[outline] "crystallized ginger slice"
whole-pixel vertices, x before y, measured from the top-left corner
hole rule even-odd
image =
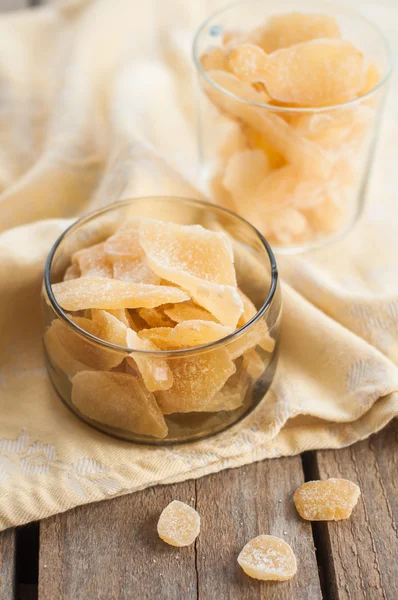
[[[200,56],[200,63],[202,67],[205,71],[214,70],[230,70],[229,63],[227,56],[224,50],[218,47],[211,48]]]
[[[100,244],[93,245],[78,251],[72,256],[72,265],[76,265],[80,272],[81,276],[86,277],[100,277],[113,278],[113,271],[112,266],[105,253],[105,243],[98,243]]]
[[[128,326],[112,314],[100,309],[92,309],[92,322],[98,325],[98,331],[97,336],[106,341],[121,346],[126,347],[126,335]]]
[[[333,17],[325,14],[291,12],[272,16],[268,19],[266,24],[263,28],[262,32],[257,34],[258,44],[268,53],[300,43],[316,39],[328,38],[328,39],[341,37],[340,29]]]
[[[137,311],[140,318],[144,320],[147,325],[152,328],[163,327],[174,327],[175,323],[161,308],[138,308]]]
[[[240,370],[233,374],[227,381],[220,391],[219,390],[209,402],[206,407],[206,412],[230,411],[235,410],[242,405],[247,391],[250,384],[250,379],[244,370]]]
[[[126,226],[120,229],[112,236],[107,239],[104,245],[106,255],[113,266],[113,274],[115,279],[158,285],[160,283],[160,279],[149,267],[146,257],[139,240],[139,226],[141,221],[137,220],[134,225],[130,223],[130,227]]]
[[[211,321],[189,320],[176,325],[175,327],[162,327],[143,330],[139,332],[139,337],[145,339],[149,339],[157,345],[163,350],[179,349],[205,345],[213,342],[225,337],[235,330],[231,327],[225,326]]]
[[[142,223],[140,231],[140,240],[147,256],[150,267],[161,277],[178,285],[189,292],[194,300],[213,314],[223,324],[235,327],[242,310],[242,303],[236,290],[236,279],[233,261],[233,253],[229,240],[224,234],[207,230],[199,225],[191,225],[187,226],[157,221],[147,221]]]
[[[124,357],[122,353],[117,351],[101,347],[100,342],[97,343],[86,338],[71,327],[58,320],[54,320],[45,335],[45,345],[50,356],[67,375],[72,376],[77,372],[82,370],[81,365],[86,365],[85,370],[89,368],[103,370],[111,369],[121,363]],[[90,320],[83,317],[70,317],[77,326],[94,336],[100,338],[100,328],[98,324]]]
[[[268,110],[238,100],[213,87],[207,87],[206,91],[211,101],[223,112],[242,121],[244,125],[256,130],[276,153],[282,155],[287,161],[300,168],[302,172],[325,177],[329,175],[332,165],[329,157],[315,144],[299,134],[279,115]],[[235,75],[221,71],[213,71],[209,74],[215,83],[236,96],[247,100],[253,103],[260,103],[267,102],[262,93],[255,90],[250,83],[242,81]]]
[[[110,314],[116,318],[123,323],[126,327],[136,330],[135,324],[128,310],[123,308],[119,308],[121,309],[107,309],[106,313]],[[93,309],[93,311],[97,309]]]
[[[173,376],[169,366],[164,359],[152,356],[148,353],[153,352],[157,352],[161,349],[149,340],[140,338],[135,331],[128,329],[126,336],[126,341],[129,348],[139,351],[146,351],[148,354],[137,352],[132,352],[127,359],[127,363],[136,365],[148,390],[152,392],[162,390],[168,390],[173,384]]]
[[[81,413],[93,420],[109,426],[143,435],[147,435],[159,438],[167,437],[168,429],[163,416],[158,407],[155,398],[145,387],[137,377],[123,373],[117,373],[84,371],[76,375],[72,380],[72,402]]]
[[[64,310],[76,311],[91,308],[113,309],[120,308],[155,307],[167,303],[181,302],[190,299],[184,291],[174,287],[166,286],[160,286],[115,280],[99,277],[81,278],[69,281],[53,284],[52,288],[57,302]]]
[[[92,367],[74,357],[61,341],[58,333],[62,325],[58,320],[54,320],[51,325],[44,334],[44,345],[49,358],[53,366],[70,377],[81,371],[85,371],[95,367]]]
[[[180,323],[187,320],[199,320],[216,321],[216,318],[209,312],[207,310],[191,301],[175,304],[170,307],[164,308],[164,313],[173,321]]]
[[[244,352],[243,357],[242,365],[244,370],[248,373],[253,380],[259,379],[264,372],[266,365],[258,353],[253,347]]]
[[[333,17],[324,14],[291,12],[272,16],[263,24],[248,32],[236,31],[228,31],[224,34],[223,41],[223,45],[229,47],[246,43],[255,44],[261,46],[264,51],[268,53],[300,43],[316,39],[329,38],[341,38],[341,33],[339,27]]]
[[[360,493],[360,489],[357,485],[350,481],[345,479],[332,478],[324,481],[310,481],[303,484],[295,491],[293,498],[296,508],[302,518],[306,520],[317,521],[341,520],[350,518],[353,509],[357,503]]]
[[[235,366],[225,348],[217,348],[192,357],[176,358],[171,359],[169,363],[173,376],[173,385],[171,389],[156,393],[158,405],[164,414],[179,412],[206,411],[208,405],[217,392],[221,390],[227,380],[235,371]]]
[[[81,272],[79,267],[77,263],[69,266],[66,270],[64,274],[63,281],[68,281],[74,279],[75,279],[81,276]]]
[[[253,194],[269,172],[270,168],[268,157],[262,150],[258,149],[255,150],[247,149],[243,151],[235,153],[228,162],[225,169],[222,182],[225,189],[229,191],[237,207],[241,205],[246,197]]]
[[[247,575],[253,578],[266,581],[270,580],[283,581],[290,579],[297,573],[297,565],[295,556],[292,549],[289,544],[280,538],[269,535],[260,535],[247,543],[239,554],[238,559],[239,564]]]
[[[248,44],[239,46],[231,51],[229,59],[232,70],[244,81],[264,83],[269,94],[273,99],[287,104],[313,106],[320,106],[339,103],[355,98],[360,92],[365,83],[364,66],[364,56],[352,43],[340,40],[326,40],[322,39],[307,42],[279,50],[267,55],[260,47]]]
[[[172,546],[181,547],[187,546],[193,543],[199,534],[200,530],[200,517],[196,510],[190,506],[180,501],[174,500],[163,510],[160,516],[157,527],[158,535],[163,541]]]

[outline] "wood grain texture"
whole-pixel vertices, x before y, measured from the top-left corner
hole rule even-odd
[[[15,549],[16,545],[15,540],[15,530],[7,530],[7,531],[0,533],[0,600],[14,600],[15,594]]]
[[[156,527],[158,518],[162,510],[171,500],[177,499],[193,505],[195,498],[195,482],[189,481],[181,484],[152,488],[113,500],[84,506],[46,520],[40,524],[39,600],[129,600],[133,599],[197,600],[197,582],[195,566],[195,546],[179,549],[168,546],[158,538]]]
[[[398,420],[394,420],[383,432],[344,450],[317,452],[317,467],[320,478],[343,477],[352,480],[360,486],[362,494],[357,506],[349,520],[340,522],[319,524],[319,538],[324,545],[322,553],[326,562],[326,576],[325,586],[330,600],[398,600],[398,592]]]
[[[297,514],[292,501],[293,491],[304,481],[300,456],[275,460],[268,460],[238,469],[226,471],[197,480],[197,507],[202,519],[201,533],[197,541],[197,564],[200,600],[317,600],[322,598],[310,523],[303,522]],[[262,582],[254,580],[245,575],[237,563],[237,556],[246,542],[262,533],[276,535],[286,540],[292,547],[297,557],[298,569],[297,575],[288,582]]]

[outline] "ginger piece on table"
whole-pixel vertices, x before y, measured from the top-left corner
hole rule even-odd
[[[200,517],[197,511],[192,507],[175,499],[163,510],[159,518],[157,528],[159,537],[165,542],[170,545],[178,547],[184,547],[192,544],[200,533]]]
[[[289,544],[282,539],[271,535],[260,535],[247,543],[239,554],[238,559],[239,564],[247,575],[253,578],[266,581],[285,581],[292,578],[297,573],[297,565],[295,556],[292,549]]]
[[[353,509],[356,505],[360,495],[360,488],[350,480],[335,478],[330,479],[321,481],[310,481],[303,484],[295,491],[293,498],[297,511],[303,519],[313,521],[336,521],[350,518]]]

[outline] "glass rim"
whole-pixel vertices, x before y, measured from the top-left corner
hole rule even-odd
[[[91,212],[78,219],[66,228],[53,245],[46,260],[44,274],[44,287],[51,306],[61,321],[73,330],[81,337],[85,338],[99,346],[118,352],[131,355],[138,354],[160,358],[183,357],[181,356],[200,354],[225,345],[239,338],[253,328],[256,323],[263,317],[273,302],[277,288],[279,276],[275,256],[269,244],[262,234],[250,223],[230,210],[202,200],[178,196],[138,196],[110,204],[100,209]],[[226,336],[207,344],[182,349],[153,351],[136,349],[117,345],[97,337],[86,331],[71,320],[55,299],[50,279],[53,260],[58,249],[66,238],[81,226],[106,213],[142,200],[153,200],[161,202],[175,200],[199,208],[226,214],[240,222],[254,232],[267,254],[270,266],[270,283],[267,295],[262,305],[251,319],[241,327],[235,330]]]
[[[198,50],[199,41],[201,36],[214,18],[237,6],[245,4],[248,0],[239,0],[230,3],[210,14],[201,24],[195,33],[192,45],[192,57],[196,68],[199,74],[218,91],[223,93],[237,101],[247,105],[261,108],[265,108],[276,113],[299,113],[297,114],[319,113],[346,108],[350,108],[368,99],[372,98],[388,81],[392,73],[394,62],[394,58],[391,45],[388,39],[380,28],[372,21],[354,9],[347,8],[341,4],[333,4],[334,7],[352,15],[371,26],[378,35],[384,44],[386,50],[387,60],[387,65],[384,75],[376,85],[364,95],[341,103],[311,107],[281,106],[264,103],[259,103],[248,100],[237,95],[227,90],[215,82],[202,67]],[[253,2],[261,2],[265,0],[250,0]]]

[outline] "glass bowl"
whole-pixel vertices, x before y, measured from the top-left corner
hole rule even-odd
[[[383,101],[392,66],[391,52],[387,40],[375,25],[356,12],[331,2],[305,0],[298,2],[282,0],[276,4],[266,0],[244,0],[228,6],[210,16],[199,29],[194,39],[193,56],[199,80],[198,105],[198,140],[202,189],[213,201],[238,213],[254,225],[267,239],[276,253],[297,253],[323,246],[343,236],[355,224],[362,212],[374,151]],[[244,35],[259,29],[268,18],[290,12],[315,13],[336,19],[343,39],[352,42],[365,56],[367,73],[362,94],[359,98],[328,106],[296,106],[265,100],[264,88],[244,87],[228,70],[225,56],[234,45],[245,42]]]
[[[217,206],[196,200],[171,197],[146,197],[117,202],[77,221],[59,237],[48,256],[42,292],[42,309],[44,325],[44,345],[47,369],[54,388],[65,404],[81,419],[98,430],[132,442],[156,444],[165,444],[198,440],[225,430],[250,413],[264,397],[271,384],[276,370],[281,312],[281,299],[276,262],[268,243],[255,228],[238,216]],[[88,312],[67,314],[57,303],[51,285],[61,281],[75,251],[103,241],[119,227],[132,217],[146,217],[187,225],[198,224],[210,230],[223,231],[230,239],[233,249],[238,286],[256,307],[257,313],[243,326],[226,337],[204,346],[172,351],[140,351],[106,342],[79,327],[74,320],[78,316],[90,317]],[[75,394],[80,394],[79,407],[84,406],[85,396],[91,402],[95,401],[97,386],[106,386],[114,371],[127,387],[127,394],[134,390],[132,403],[121,408],[112,391],[106,410],[95,413],[77,408],[74,403]],[[161,373],[166,363],[174,375],[173,386],[166,392],[151,392],[143,388],[143,381],[127,360],[130,354],[134,361],[145,361]],[[135,417],[134,410],[148,402],[159,412],[157,405],[164,407],[165,399],[180,411],[158,416],[154,429],[142,425],[142,416]],[[181,398],[193,398],[194,411],[182,413]]]

